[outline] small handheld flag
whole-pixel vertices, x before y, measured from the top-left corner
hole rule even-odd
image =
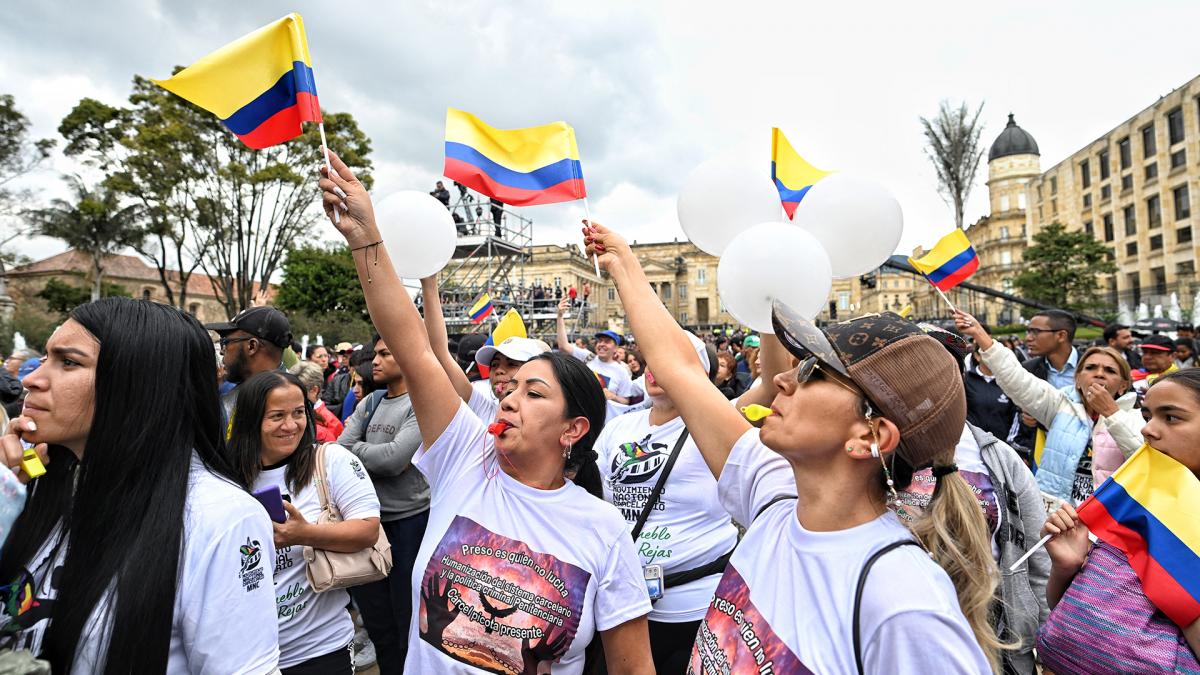
[[[1186,627],[1200,617],[1200,480],[1184,465],[1147,445],[1143,445],[1086,500],[1077,509],[1079,517],[1098,538],[1124,552],[1141,582],[1143,590],[1150,601],[1179,627]]]
[[[471,324],[478,324],[483,322],[494,310],[490,295],[487,293],[482,293],[476,300],[469,311],[469,316]]]
[[[509,130],[495,129],[470,113],[451,108],[447,109],[444,176],[503,203],[521,206],[555,203],[587,198],[574,130],[563,121],[540,126]]]
[[[247,146],[259,150],[285,142],[302,134],[302,122],[322,122],[310,55],[302,17],[292,13],[209,54],[167,79],[152,82],[213,113]]]
[[[800,202],[811,186],[831,172],[818,169],[807,162],[795,151],[779,128],[772,128],[772,157],[771,172],[772,178],[780,194],[782,204],[788,217],[792,218]]]
[[[934,287],[942,291],[950,290],[972,275],[979,267],[978,257],[965,233],[957,229],[939,240],[932,250],[919,259],[909,258],[910,264],[925,276]]]

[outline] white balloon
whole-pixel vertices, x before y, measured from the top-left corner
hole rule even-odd
[[[702,163],[688,175],[678,196],[677,211],[682,228],[692,242],[703,251],[719,256],[735,235],[756,224],[779,219],[781,205],[780,196],[766,171],[756,171],[748,166],[730,161],[717,159]]]
[[[832,273],[829,257],[818,240],[803,229],[781,222],[766,222],[754,226],[734,237],[721,257],[718,266],[718,290],[724,307],[740,322],[760,332],[773,333],[771,321],[771,302],[777,298],[805,317],[814,318],[825,305],[832,287]]]
[[[406,278],[423,278],[441,271],[453,256],[456,239],[456,229],[448,209],[434,197],[424,192],[416,191],[399,191],[388,196],[375,205],[375,216],[383,239],[398,274]]]
[[[899,203],[889,191],[877,182],[851,174],[835,173],[818,181],[807,192],[796,211],[793,222],[811,233],[821,242],[828,254],[833,270],[833,277],[839,279],[856,277],[876,269],[894,253],[903,233],[903,217]]]

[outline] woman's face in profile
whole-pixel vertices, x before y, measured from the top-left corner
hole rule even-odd
[[[35,443],[48,443],[66,446],[80,457],[92,424],[95,410],[95,378],[100,346],[95,337],[76,321],[68,319],[54,333],[47,342],[47,355],[40,366],[22,381],[29,391],[22,413],[36,423],[37,430],[24,434],[24,440]]]

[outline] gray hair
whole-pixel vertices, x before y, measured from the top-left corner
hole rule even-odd
[[[305,388],[306,392],[314,387],[321,388],[324,381],[323,371],[320,366],[314,363],[306,361],[302,361],[289,368],[289,372],[297,377]]]

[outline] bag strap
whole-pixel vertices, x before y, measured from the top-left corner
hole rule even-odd
[[[338,522],[342,520],[340,513],[330,498],[327,487],[327,475],[325,463],[325,450],[327,444],[323,443],[317,447],[315,460],[316,464],[315,469],[315,480],[322,511],[330,513],[330,518],[332,522]]]
[[[785,494],[780,494],[775,496],[757,510],[751,522],[759,517],[769,508],[780,501],[798,499],[797,495]],[[748,528],[749,524],[746,525]]]
[[[652,491],[637,520],[631,533],[634,541],[638,539],[651,512],[658,501],[666,481],[689,434],[689,430],[685,427],[678,439]]]
[[[861,604],[867,576],[871,568],[878,559],[887,553],[897,548],[910,545],[915,546],[921,546],[914,540],[901,540],[889,544],[873,553],[864,564],[858,579],[854,602],[852,624],[852,635],[856,666],[859,675],[863,675],[864,671],[861,650],[860,622]]]
[[[371,393],[367,401],[367,418],[364,424],[363,430],[364,438],[370,423],[378,409],[379,405],[386,394],[386,390],[380,390]]]

